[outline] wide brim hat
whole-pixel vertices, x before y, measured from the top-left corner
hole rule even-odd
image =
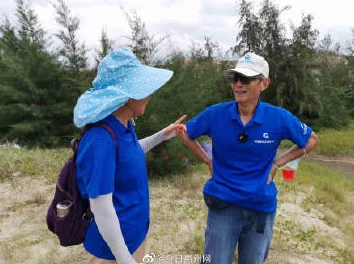
[[[123,47],[119,49],[112,51],[99,63],[97,75],[93,82],[93,87],[80,96],[74,109],[74,123],[77,127],[81,127],[87,124],[94,123],[103,119],[124,105],[130,98],[140,100],[145,98],[152,94],[166,83],[172,77],[173,72],[169,70],[153,67],[141,64],[133,53],[130,48]]]

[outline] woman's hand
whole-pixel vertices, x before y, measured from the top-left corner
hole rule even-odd
[[[183,121],[186,119],[187,115],[183,115],[172,124],[167,127],[163,130],[167,140],[175,136],[177,132],[177,130]]]

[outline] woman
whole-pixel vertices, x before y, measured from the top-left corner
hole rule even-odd
[[[149,196],[146,163],[144,153],[161,142],[174,136],[174,127],[180,123],[185,117],[181,117],[175,124],[168,127],[148,138],[138,141],[132,120],[137,117],[143,115],[152,94],[169,80],[173,74],[171,71],[142,65],[128,48],[122,48],[111,52],[102,60],[98,68],[98,73],[93,83],[93,88],[85,93],[80,97],[74,110],[74,124],[79,127],[100,121],[104,122],[111,127],[116,137],[117,145],[107,131],[100,127],[93,127],[87,131],[80,142],[77,159],[77,170],[78,184],[82,195],[89,198],[94,218],[87,231],[83,247],[89,252],[89,263],[108,263],[117,262],[121,264],[130,264],[142,261],[142,257],[145,252],[146,237],[149,227]]]
[[[252,53],[248,53],[239,60],[235,68],[227,71],[228,76],[235,100],[210,106],[185,125],[181,125],[178,134],[189,148],[209,166],[212,176],[206,183],[203,191],[205,201],[208,207],[208,216],[205,234],[204,263],[231,264],[237,246],[238,248],[238,264],[261,264],[266,260],[271,242],[277,203],[277,189],[273,179],[278,168],[289,162],[298,158],[311,151],[318,144],[318,139],[310,127],[300,121],[287,110],[259,101],[260,95],[270,84],[268,63],[262,57]],[[202,135],[208,135],[212,140],[212,159],[200,146],[195,140]],[[276,154],[281,141],[286,139],[292,141],[295,145],[276,158]]]

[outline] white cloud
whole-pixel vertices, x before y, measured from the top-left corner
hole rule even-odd
[[[160,37],[170,33],[173,44],[184,51],[189,49],[192,40],[203,43],[205,36],[211,37],[213,41],[217,41],[225,50],[235,43],[237,32],[237,7],[236,0],[135,0],[65,0],[73,15],[79,16],[81,23],[79,34],[80,39],[84,40],[87,47],[92,49],[98,46],[100,35],[103,27],[111,38],[119,44],[126,42],[124,36],[129,36],[130,30],[121,6],[128,12],[136,10],[150,33]],[[329,33],[337,41],[344,43],[351,38],[350,28],[354,26],[354,21],[352,17],[352,0],[338,0],[328,3],[318,0],[272,0],[280,8],[290,4],[293,8],[284,12],[281,16],[283,23],[288,26],[291,21],[297,27],[301,20],[302,13],[314,15],[313,27],[318,29],[322,36]],[[54,34],[59,28],[54,19],[54,10],[47,0],[32,0],[31,2],[43,26],[50,34]],[[0,14],[6,13],[13,17],[15,10],[15,0],[0,0]],[[256,0],[255,4],[262,0]]]

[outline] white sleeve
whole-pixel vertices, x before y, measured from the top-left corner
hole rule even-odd
[[[118,263],[121,264],[136,264],[126,245],[121,231],[120,226],[119,220],[115,211],[112,200],[112,193],[108,194],[102,195],[90,200],[90,206],[100,233],[110,248]]]
[[[169,129],[169,128],[174,125],[172,123],[171,125],[165,128],[150,136],[139,140],[139,142],[144,151],[144,153],[146,153],[159,144],[164,141],[170,139],[176,135],[175,131],[174,131],[168,135],[165,135],[165,130]]]

